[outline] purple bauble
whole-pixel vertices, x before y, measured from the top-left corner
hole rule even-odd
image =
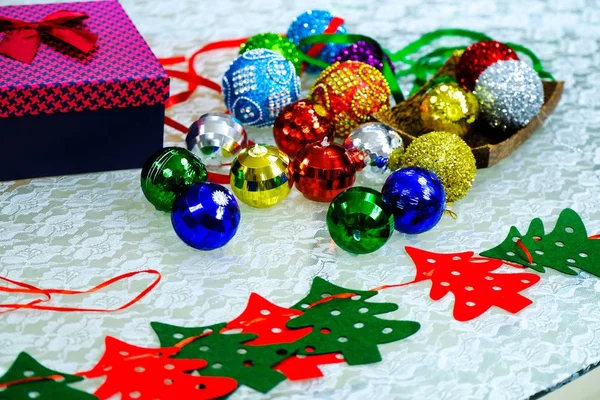
[[[383,70],[383,59],[387,60],[393,72],[395,72],[394,66],[388,56],[388,55],[383,52],[374,44],[364,41],[359,41],[342,49],[333,59],[334,62],[340,61],[340,62],[349,60],[362,62],[370,65],[381,71]]]

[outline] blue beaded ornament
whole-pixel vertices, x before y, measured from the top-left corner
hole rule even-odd
[[[201,250],[213,250],[221,247],[228,243],[236,233],[240,220],[240,210],[237,202],[232,193],[226,188],[220,185],[208,182],[194,185],[183,195],[178,198],[173,207],[171,218],[173,228],[182,241],[194,248]]]
[[[295,44],[299,46],[300,40],[306,37],[318,34],[323,34],[331,22],[333,16],[330,12],[321,10],[308,10],[294,19],[287,31],[287,37]],[[348,45],[342,44],[327,43],[323,48],[316,58],[326,62],[331,63],[336,55]],[[318,73],[321,68],[311,65],[307,69],[307,73]],[[339,34],[347,33],[345,26],[341,24],[334,33]],[[311,45],[306,45],[299,48],[305,53],[310,49]]]
[[[293,64],[277,53],[264,49],[255,49],[246,52],[237,57],[231,64],[225,74],[222,82],[225,105],[235,117],[245,124],[259,127],[272,126],[282,109],[287,105],[299,99],[300,95],[300,81]]]
[[[396,230],[403,233],[414,234],[422,233],[431,229],[438,223],[445,209],[445,190],[439,179],[430,171],[417,167],[408,167],[394,171],[387,179],[382,189],[382,193],[385,200],[393,209]]]

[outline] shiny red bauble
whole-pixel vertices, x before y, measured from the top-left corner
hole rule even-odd
[[[342,146],[329,142],[326,137],[322,142],[316,142],[309,144],[299,152],[292,164],[292,169],[296,188],[308,199],[321,202],[329,202],[335,198],[341,192],[349,188],[354,184],[356,171],[354,164],[347,152]]]
[[[505,60],[518,60],[519,58],[513,49],[502,43],[495,41],[484,41],[473,44],[466,49],[459,59],[456,68],[456,77],[459,84],[465,88],[472,91],[474,88],[477,80],[486,68],[498,61]]]
[[[278,147],[292,159],[308,144],[317,141],[321,141],[324,137],[333,138],[334,132],[334,125],[331,113],[322,106],[311,100],[306,99],[297,101],[286,106],[281,112],[275,122],[273,130],[275,140]]]

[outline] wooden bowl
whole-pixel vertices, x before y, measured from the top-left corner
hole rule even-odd
[[[559,102],[563,91],[564,82],[558,81],[543,81],[544,95],[544,103],[538,116],[530,121],[528,125],[518,131],[502,132],[494,130],[483,121],[476,123],[472,132],[464,139],[471,148],[476,160],[477,168],[486,168],[494,165],[509,155],[528,139],[532,134],[542,126],[544,122],[555,109]],[[422,123],[420,111],[421,100],[430,86],[429,82],[407,100],[386,111],[376,114],[375,118],[381,122],[388,124],[399,132],[403,139],[405,147],[409,145],[415,138],[427,132]],[[455,76],[455,69],[459,57],[456,53],[450,58],[432,79],[445,75]]]

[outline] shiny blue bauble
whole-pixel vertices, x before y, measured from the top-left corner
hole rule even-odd
[[[230,65],[223,78],[222,85],[225,104],[232,114],[244,124],[259,127],[272,126],[282,109],[287,105],[298,100],[300,96],[300,81],[293,64],[279,54],[265,49],[254,49],[239,55]]]
[[[323,33],[329,25],[333,17],[330,12],[321,10],[308,10],[294,19],[287,32],[287,37],[298,47],[301,39],[310,36]],[[316,58],[326,62],[331,63],[336,55],[348,45],[342,44],[327,43],[323,48]],[[307,72],[312,73],[320,72],[320,68],[312,65],[307,68]],[[342,24],[334,33],[338,34],[348,33]],[[309,50],[312,45],[300,46],[301,50],[305,53]]]
[[[403,233],[414,234],[422,233],[431,229],[438,223],[445,209],[445,189],[436,175],[429,171],[418,167],[408,167],[394,171],[387,179],[382,189],[383,198],[393,209],[396,230]]]
[[[236,233],[240,222],[240,210],[237,202],[232,193],[226,188],[217,184],[207,182],[191,186],[187,192],[175,201],[172,211],[171,219],[173,227],[180,239],[190,246],[200,250],[213,250],[221,247],[228,243]]]

